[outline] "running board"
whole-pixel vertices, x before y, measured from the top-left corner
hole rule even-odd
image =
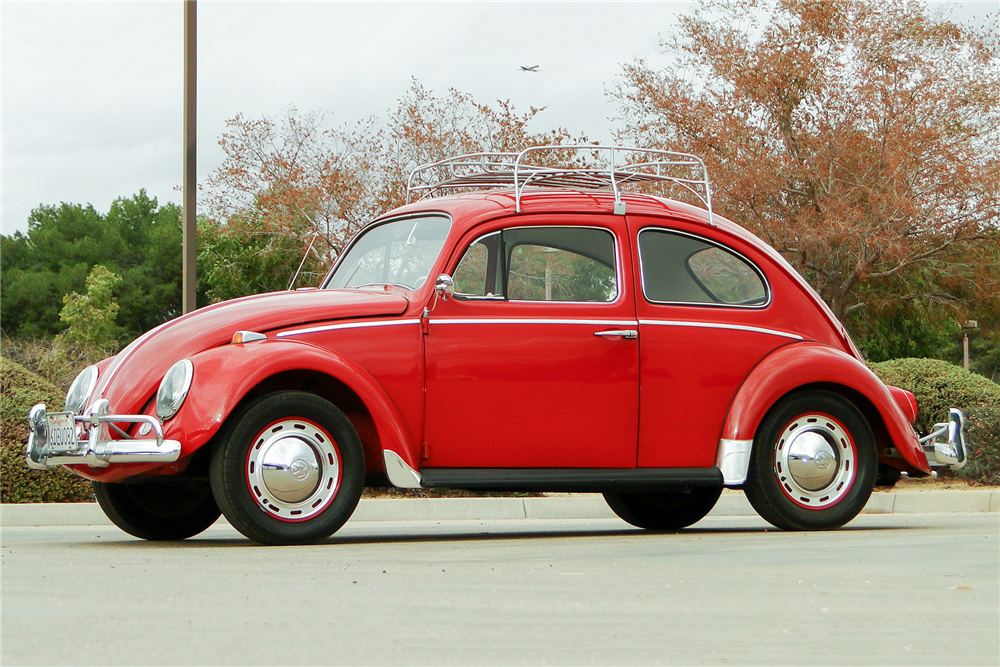
[[[723,476],[718,467],[704,468],[652,468],[634,469],[544,468],[514,469],[502,468],[425,468],[421,469],[422,485],[426,488],[447,488],[473,490],[538,492],[546,491],[557,492],[654,491],[686,486],[723,486]]]

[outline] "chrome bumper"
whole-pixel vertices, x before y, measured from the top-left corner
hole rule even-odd
[[[26,451],[26,462],[29,467],[35,469],[46,469],[54,465],[86,464],[95,467],[105,467],[112,463],[147,462],[174,462],[180,457],[181,445],[177,440],[164,440],[161,423],[155,418],[147,415],[108,415],[108,400],[102,399],[95,402],[85,416],[73,416],[76,433],[75,442],[57,445],[50,443],[45,404],[36,404],[28,415],[29,435]],[[142,439],[130,438],[116,423],[144,423],[150,425],[150,434],[153,438]],[[123,439],[111,439],[109,429],[116,430]]]
[[[931,466],[940,467],[946,466],[954,470],[960,469],[965,465],[967,458],[967,450],[964,429],[964,416],[960,409],[950,408],[948,422],[935,424],[931,433],[919,439],[924,451]],[[943,442],[940,438],[947,438]]]

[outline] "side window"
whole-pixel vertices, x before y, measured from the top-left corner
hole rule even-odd
[[[523,228],[504,231],[503,237],[507,269],[507,298],[511,300],[585,302],[609,302],[614,300],[618,293],[616,280],[614,239],[611,233],[601,229],[568,227],[550,227],[546,228]]]
[[[702,239],[678,233],[649,229],[640,231],[638,242],[642,269],[643,292],[647,300],[655,302],[686,303],[754,307],[766,305],[768,301],[768,289],[760,272],[745,259],[734,252]]]
[[[524,227],[495,232],[476,240],[468,248],[454,271],[455,290],[457,298],[579,302],[613,302],[618,294],[614,237],[609,231],[592,228],[562,227]]]

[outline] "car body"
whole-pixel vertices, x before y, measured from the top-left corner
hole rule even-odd
[[[524,154],[502,158],[514,173],[513,188],[468,191],[411,203],[371,222],[345,250],[319,289],[288,291],[217,303],[163,324],[77,378],[63,414],[33,408],[27,459],[34,468],[61,464],[94,481],[98,501],[119,527],[147,539],[177,539],[198,533],[223,513],[245,535],[263,543],[299,543],[325,538],[350,518],[364,485],[494,490],[603,492],[622,519],[649,529],[679,529],[704,517],[725,487],[744,488],[760,515],[783,529],[838,527],[859,513],[879,476],[927,475],[933,464],[962,465],[965,455],[960,412],[922,443],[911,426],[918,411],[912,394],[879,382],[827,305],[776,251],[738,225],[704,208],[648,195],[621,193],[612,150],[608,190],[527,183]]]

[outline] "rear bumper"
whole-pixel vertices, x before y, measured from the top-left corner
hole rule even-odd
[[[928,463],[933,467],[948,467],[954,470],[962,468],[967,460],[967,446],[965,440],[965,429],[964,416],[960,409],[952,408],[949,411],[949,418],[947,422],[935,424],[931,433],[921,438],[920,442],[928,459]]]
[[[74,416],[76,436],[73,443],[55,445],[50,440],[45,404],[36,404],[28,415],[29,435],[26,451],[26,461],[28,466],[34,469],[46,469],[54,465],[75,465],[84,464],[94,467],[106,467],[112,463],[156,462],[170,463],[178,460],[182,448],[178,441],[164,439],[161,424],[156,418],[148,415],[108,415],[108,400],[101,399],[95,402],[86,416]],[[148,424],[150,438],[131,438],[119,427],[120,423]],[[109,434],[112,428],[120,435],[122,439],[112,439]]]

